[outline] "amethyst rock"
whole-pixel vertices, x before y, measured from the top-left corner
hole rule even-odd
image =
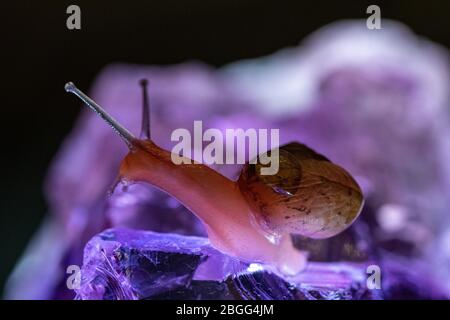
[[[78,299],[253,299],[262,300],[347,299],[378,298],[382,296],[380,290],[369,290],[366,285],[365,263],[310,263],[306,271],[293,278],[286,279],[279,275],[268,267],[256,264],[245,264],[234,258],[223,254],[212,247],[207,238],[141,231],[120,228],[109,229],[94,237],[86,246],[84,260],[81,285],[77,292]]]
[[[46,182],[49,216],[13,273],[5,290],[5,297],[11,299],[71,299],[76,295],[66,287],[68,265],[81,265],[84,247],[83,283],[76,296],[82,299],[318,299],[431,298],[450,297],[450,197],[450,144],[449,79],[448,50],[415,35],[404,25],[385,19],[382,30],[369,33],[361,21],[337,22],[314,33],[299,46],[266,57],[234,63],[217,70],[204,65],[188,63],[170,67],[112,65],[103,70],[94,82],[89,94],[133,132],[138,132],[140,124],[141,93],[137,84],[142,77],[151,78],[152,136],[165,149],[171,149],[170,134],[175,128],[191,128],[193,120],[203,119],[205,128],[280,128],[281,144],[300,140],[344,167],[359,181],[367,200],[364,211],[354,226],[332,239],[314,240],[294,236],[296,248],[309,252],[310,262],[306,271],[294,279],[286,279],[259,265],[245,265],[211,248],[207,239],[186,236],[204,236],[203,226],[192,214],[172,197],[153,187],[142,183],[126,186],[119,183],[110,198],[106,196],[117,175],[118,166],[127,149],[121,141],[89,111],[85,110],[50,167]],[[366,267],[369,263],[379,265],[382,273],[382,292],[366,289]],[[216,165],[215,169],[230,178],[235,178],[240,166]],[[158,232],[130,231],[122,227]]]

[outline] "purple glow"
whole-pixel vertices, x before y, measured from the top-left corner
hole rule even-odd
[[[114,183],[120,161],[126,153],[126,146],[88,110],[83,110],[79,120],[58,153],[49,171],[46,187],[50,216],[11,277],[7,290],[7,297],[32,299],[73,298],[76,294],[65,287],[66,267],[71,264],[82,265],[83,285],[77,292],[80,298],[102,298],[191,297],[196,293],[205,294],[200,283],[197,287],[187,284],[189,279],[200,281],[211,280],[217,296],[203,298],[237,298],[222,290],[222,284],[231,273],[239,276],[231,281],[245,283],[242,295],[249,298],[304,299],[450,298],[450,217],[450,154],[449,79],[448,52],[435,44],[419,38],[402,25],[387,20],[379,32],[368,34],[357,22],[342,22],[330,25],[314,33],[302,45],[263,58],[235,63],[218,71],[200,64],[185,64],[169,67],[126,65],[108,66],[95,80],[90,95],[134,133],[139,133],[141,98],[138,80],[145,77],[150,80],[150,97],[152,108],[152,136],[158,145],[171,149],[170,133],[177,128],[191,128],[194,120],[203,120],[205,126],[217,128],[280,128],[281,144],[296,140],[307,144],[348,170],[362,186],[367,200],[366,207],[357,223],[342,234],[327,240],[313,241],[296,237],[296,248],[309,251],[311,261],[306,272],[293,279],[283,279],[264,268],[253,275],[245,265],[209,247],[203,228],[193,215],[174,199],[153,187],[145,184],[118,185],[110,197],[106,196]],[[159,287],[147,284],[153,275],[140,270],[135,283],[124,273],[125,267],[119,263],[106,270],[106,261],[115,257],[117,248],[136,249],[134,255],[139,258],[145,251],[188,254],[187,259],[207,259],[190,271],[182,270],[179,276],[169,279],[161,278]],[[371,264],[379,264],[384,273],[382,291],[365,290],[365,267]],[[221,165],[214,168],[230,178],[236,177],[240,167]],[[40,270],[42,274],[31,279],[25,275],[29,269]],[[255,293],[255,280],[264,283],[263,292]],[[218,272],[213,268],[223,265],[228,267]],[[267,295],[266,289],[274,290],[274,296]],[[296,289],[288,289],[290,281]]]

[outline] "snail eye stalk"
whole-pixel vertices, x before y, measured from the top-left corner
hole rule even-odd
[[[147,87],[148,83],[147,79],[143,79],[139,82],[142,88],[143,101],[142,110],[142,119],[141,128],[140,139],[142,139],[151,140],[150,121],[150,108]]]
[[[72,82],[68,82],[65,86],[65,91],[72,93],[82,100],[83,102],[109,125],[124,141],[131,150],[133,146],[133,142],[137,139],[131,132],[124,127],[116,120],[105,110],[93,100],[75,86]]]

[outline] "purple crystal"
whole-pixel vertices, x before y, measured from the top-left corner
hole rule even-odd
[[[450,202],[449,87],[448,51],[416,36],[403,25],[385,20],[382,31],[368,32],[361,22],[339,22],[317,31],[299,47],[254,60],[239,62],[218,70],[199,64],[184,64],[172,67],[117,65],[107,67],[96,79],[90,94],[134,133],[139,131],[141,98],[138,82],[143,76],[149,78],[152,109],[152,135],[157,143],[166,149],[171,149],[170,134],[175,127],[191,129],[193,120],[203,119],[205,128],[281,128],[281,144],[295,140],[304,142],[350,171],[363,187],[367,202],[358,222],[338,236],[324,240],[313,240],[294,236],[296,248],[309,251],[311,261],[306,272],[295,279],[285,279],[264,267],[243,265],[211,248],[205,239],[186,236],[191,235],[204,236],[203,227],[193,215],[172,197],[147,184],[118,185],[111,196],[106,196],[116,178],[119,162],[127,151],[121,141],[89,111],[85,110],[51,166],[46,185],[50,216],[31,244],[12,276],[6,291],[9,298],[35,299],[74,298],[74,292],[66,288],[67,265],[81,265],[83,249],[87,243],[82,270],[84,282],[77,295],[82,298],[109,298],[258,299],[433,298],[450,296],[450,223],[448,216]],[[383,292],[368,291],[365,285],[365,265],[378,264],[382,270]],[[230,178],[235,178],[240,166],[217,166],[213,167]],[[103,230],[114,227],[152,230],[160,233],[113,229],[95,236]],[[189,261],[189,268],[178,263],[158,263],[162,261]]]
[[[381,294],[378,289],[370,293],[365,284],[365,263],[311,263],[307,270],[294,278],[284,279],[268,268],[254,264],[247,265],[214,249],[206,238],[123,229],[109,229],[94,237],[85,247],[81,287],[77,291],[79,299],[166,299],[170,298],[185,299],[277,299],[281,300],[304,299],[346,299],[377,298]]]
[[[111,226],[137,229],[150,230],[163,233],[172,233],[190,235],[198,235],[205,236],[206,234],[202,223],[187,209],[177,200],[166,193],[146,183],[138,182],[131,183],[121,181],[115,186],[114,191],[106,201],[105,215]]]

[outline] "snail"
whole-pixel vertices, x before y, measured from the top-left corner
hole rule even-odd
[[[162,149],[153,142],[150,135],[148,95],[146,89],[147,83],[144,79],[141,83],[143,90],[143,111],[141,136],[137,138],[119,123],[100,106],[70,82],[65,85],[65,90],[76,95],[90,108],[109,124],[128,146],[129,152],[122,161],[119,171],[119,178],[130,181],[142,181],[152,184],[176,198],[203,222],[211,243],[217,250],[247,262],[256,262],[271,265],[285,275],[295,275],[305,268],[307,254],[294,248],[290,234],[297,234],[316,239],[331,237],[340,233],[354,222],[360,213],[364,202],[362,192],[356,181],[345,170],[305,145],[295,142],[279,147],[278,153],[279,167],[278,173],[271,175],[262,175],[260,170],[264,165],[257,161],[247,163],[243,168],[237,181],[232,181],[206,165],[188,161],[175,165],[171,160],[171,152]]]

